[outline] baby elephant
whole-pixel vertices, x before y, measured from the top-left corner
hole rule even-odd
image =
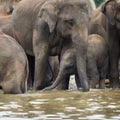
[[[102,90],[105,86],[105,80],[108,73],[108,46],[107,42],[104,38],[99,35],[95,34],[90,34],[92,35],[89,35],[88,45],[87,56],[87,71],[88,81],[91,89],[92,88],[96,88],[96,85],[99,84],[99,88],[102,88]]]
[[[5,34],[0,32],[0,87],[3,89],[4,93],[15,94],[25,93],[27,90],[27,86],[28,72],[28,63],[26,55],[24,51],[20,45],[11,37]]]
[[[107,69],[108,52],[108,48],[107,43],[102,37],[96,34],[92,34],[94,35],[89,35],[88,39],[88,43],[87,60],[87,70],[88,80],[90,88],[95,88],[98,83],[100,84],[100,88],[104,88],[104,81],[106,77]],[[81,87],[80,82],[78,78],[76,63],[76,59],[75,52],[76,52],[74,48],[72,42],[70,46],[69,44],[69,49],[67,48],[69,50],[65,50],[66,48],[63,48],[62,52],[59,72],[57,77],[54,83],[50,86],[45,88],[43,91],[48,90],[50,90],[56,88],[60,83],[61,81],[64,86],[67,86],[66,89],[68,88],[69,82],[67,82],[69,78],[70,75],[75,74],[75,78],[78,89]],[[65,85],[66,84],[68,85]]]

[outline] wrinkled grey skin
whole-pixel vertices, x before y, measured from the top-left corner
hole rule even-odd
[[[0,16],[4,16],[12,14],[14,8],[19,1],[22,1],[20,0],[0,0]]]
[[[89,34],[97,34],[101,36],[102,37],[107,41],[107,20],[105,15],[101,12],[102,6],[103,5],[100,6],[92,12],[91,17],[90,15],[89,28]]]
[[[88,39],[88,43],[87,58],[87,71],[88,79],[90,87],[91,88],[96,88],[96,85],[99,84],[99,88],[104,88],[105,86],[105,80],[108,73],[108,44],[104,38],[97,34],[93,34],[89,35]]]
[[[87,38],[88,34],[87,30],[88,18],[88,11],[86,3],[86,1],[82,0],[46,0],[29,0],[29,2],[26,0],[22,0],[13,12],[12,17],[12,22],[14,31],[14,35],[16,39],[21,45],[28,54],[35,56],[35,75],[34,86],[33,86],[35,90],[39,89],[43,89],[46,85],[45,84],[45,80],[47,64],[48,57],[50,56],[50,52],[54,47],[59,46],[64,42],[68,40],[67,44],[64,44],[64,46],[69,46],[69,41],[72,40],[74,44],[77,51],[79,51],[80,52],[76,52],[77,66],[79,76],[83,90],[84,91],[88,91],[89,89],[86,72],[86,64],[87,42]],[[63,38],[63,42],[62,39],[61,41],[55,38],[58,38]]]
[[[14,37],[13,30],[12,32],[11,19],[11,15],[7,16],[5,16],[1,18],[0,19],[0,31],[1,31],[6,34],[12,37]],[[29,74],[28,85],[28,89],[32,89],[34,80],[34,66],[35,62],[34,57],[35,56],[27,55],[29,63]],[[46,80],[46,84],[47,86],[51,85],[51,81],[53,78],[53,74],[51,70],[51,64],[50,66],[48,62]],[[54,53],[55,55],[55,52]]]
[[[107,18],[108,22],[107,23],[107,27],[108,39],[109,47],[110,63],[110,84],[113,89],[119,88],[120,87],[119,74],[118,66],[120,55],[120,0],[109,0],[109,1],[105,3],[102,7],[102,11]]]
[[[5,93],[14,94],[18,94],[25,93],[27,90],[27,81],[29,72],[28,68],[28,64],[27,57],[24,51],[20,45],[11,37],[5,34],[0,32],[0,85]]]
[[[75,74],[76,78],[78,76],[76,62],[76,58],[75,53],[76,55],[76,50],[74,49],[72,41],[68,44],[70,45],[66,47],[67,46],[63,47],[63,48],[61,52],[60,61],[60,66],[58,75],[56,79],[51,86],[44,88],[43,91],[48,90],[54,89],[55,88],[60,89],[58,88],[56,87],[59,86],[60,83],[61,85],[62,90],[64,90],[68,89],[69,85],[69,83],[70,75],[71,75]],[[78,80],[79,84],[77,85],[80,85],[80,83]]]
[[[0,19],[0,29],[2,29],[2,27],[3,27],[10,23],[11,22],[10,18],[11,20],[10,14],[9,16],[5,16],[1,18]]]
[[[96,86],[98,83],[100,88],[104,88],[105,86],[105,81],[108,68],[108,64],[107,66],[108,60],[108,47],[107,43],[101,36],[96,34],[91,34],[93,35],[89,35],[88,40],[87,58],[87,74],[90,88],[96,88]],[[75,56],[76,52],[73,46],[73,44],[71,41],[71,45],[70,43],[69,48],[64,47],[62,50],[60,62],[60,69],[57,77],[54,83],[50,86],[45,88],[44,91],[46,90],[50,90],[56,88],[62,81],[64,84],[64,89],[68,89],[69,83],[69,79],[70,75],[75,74],[75,78],[77,87],[79,89],[81,86],[80,81],[78,81],[78,77],[76,63],[76,58]]]

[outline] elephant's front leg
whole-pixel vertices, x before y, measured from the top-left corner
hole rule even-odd
[[[87,65],[87,72],[88,80],[90,88],[96,88],[96,84],[100,83],[99,82],[99,73],[97,68],[96,63],[93,59],[94,58],[88,58]]]
[[[48,62],[47,64],[48,60],[47,62],[48,56],[48,52],[47,54],[48,48],[45,44],[42,44],[40,47],[39,45],[40,49],[35,51],[35,72],[34,85],[33,86],[34,90],[40,90],[47,86],[46,83],[47,83],[45,79],[46,78],[46,74],[48,73],[46,73],[48,66],[47,68]]]
[[[35,71],[34,82],[33,86],[34,90],[40,90],[44,88],[45,86],[46,88],[46,80],[45,80],[47,69],[49,52],[49,43],[48,38],[49,40],[49,34],[48,27],[45,23],[44,21],[40,20],[38,20],[35,27],[33,34],[33,50],[35,57]]]
[[[115,55],[117,53],[112,54],[114,53],[111,53],[110,58],[110,86],[114,89],[119,88],[120,86],[119,78],[119,74],[118,67],[119,57]]]
[[[119,38],[118,40],[115,36],[114,38],[110,36],[110,42],[111,40],[110,49],[110,86],[114,89],[116,89],[120,87],[119,76],[118,68],[119,58],[119,50],[120,52],[119,43]],[[119,37],[118,35],[117,37]]]
[[[99,70],[99,74],[100,78],[99,83],[99,87],[100,89],[104,89],[105,87],[105,81],[107,77],[108,71],[108,59],[107,57],[105,61],[104,59],[104,61],[101,68]]]

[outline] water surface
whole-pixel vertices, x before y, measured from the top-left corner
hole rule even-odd
[[[81,120],[85,119],[94,120],[98,119],[113,120],[120,120],[120,90],[92,90],[89,92],[85,92],[85,93],[78,91],[73,90],[75,91],[60,91],[40,92],[29,92],[25,94],[19,95],[13,95],[3,94],[1,90],[0,93],[0,120],[50,120],[62,120],[60,119],[67,120]]]

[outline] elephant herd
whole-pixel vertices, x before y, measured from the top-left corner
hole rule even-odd
[[[4,93],[10,93],[14,94],[25,93],[28,89],[37,90],[46,90],[59,89],[64,90],[68,89],[69,84],[70,76],[74,74],[76,83],[78,89],[82,89],[82,91],[88,91],[92,88],[106,88],[105,80],[109,78],[109,87],[114,89],[118,89],[120,87],[119,74],[120,43],[120,0],[109,0],[105,2],[97,8],[91,12],[91,9],[89,9],[89,2],[86,0],[0,0],[0,79],[0,87],[3,89]]]

